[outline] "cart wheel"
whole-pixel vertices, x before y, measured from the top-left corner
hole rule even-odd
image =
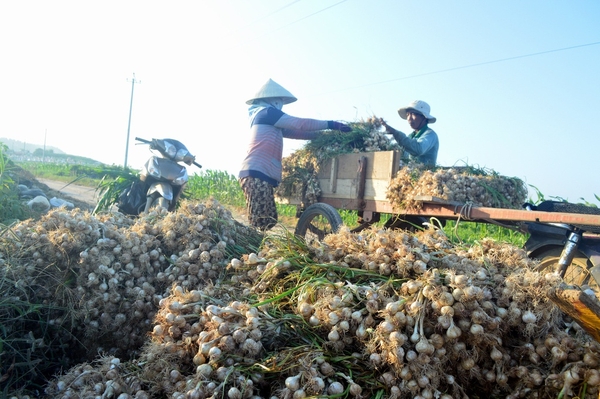
[[[571,264],[567,268],[565,275],[563,279],[567,284],[580,286],[587,285],[597,293],[597,295],[600,295],[600,288],[595,280],[589,271],[593,266],[593,265],[585,255],[578,251],[577,250]],[[537,271],[554,271],[558,264],[562,251],[562,247],[549,247],[551,248],[546,248],[532,257],[540,259],[540,263],[537,267]]]
[[[299,219],[295,231],[296,235],[304,238],[306,242],[310,244],[314,241],[323,239],[327,234],[334,233],[342,226],[343,222],[340,215],[335,208],[328,204],[322,203],[315,203],[304,210]]]

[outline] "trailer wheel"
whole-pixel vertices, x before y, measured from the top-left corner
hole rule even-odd
[[[595,280],[588,271],[594,266],[587,257],[579,251],[577,251],[571,264],[567,268],[565,275],[563,279],[567,284],[580,286],[587,285],[599,295],[600,295],[600,288]],[[547,248],[544,248],[532,257],[539,259],[540,262],[536,269],[539,271],[554,271],[558,264],[562,251],[562,247],[551,247]]]
[[[305,240],[309,245],[316,240],[322,240],[327,234],[334,233],[342,226],[343,222],[337,210],[329,204],[321,203],[316,203],[311,205],[303,211],[297,223],[295,234],[305,239]]]

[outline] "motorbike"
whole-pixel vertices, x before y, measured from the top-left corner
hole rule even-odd
[[[598,299],[600,295],[600,226],[580,224],[526,222],[523,230],[530,234],[524,246],[529,257],[541,260],[537,270],[553,272],[559,275],[563,282],[560,286],[549,290],[546,294],[561,310],[575,321],[597,341],[600,342],[600,303]],[[600,209],[583,205],[564,202],[550,201],[545,201],[537,205],[525,204],[524,209],[551,212],[560,212],[568,214],[577,214],[600,215]]]
[[[156,139],[148,140],[137,137],[134,139],[143,144],[148,144],[150,150],[156,152],[144,164],[140,173],[139,180],[135,182],[119,196],[117,206],[120,212],[136,216],[142,212],[146,212],[155,207],[161,207],[171,211],[175,209],[178,201],[189,179],[186,166],[194,165],[199,168],[203,167],[195,161],[195,156],[191,154],[184,144],[177,140],[171,139]]]
[[[575,225],[563,223],[549,223],[527,222],[523,229],[530,235],[524,245],[529,257],[540,259],[540,270],[549,268],[556,272],[567,282],[581,286],[587,285],[596,288],[600,285],[600,226],[592,225]],[[528,210],[535,210],[549,212],[558,212],[574,214],[581,214],[600,215],[600,208],[557,201],[544,201],[537,205],[525,204],[524,208]]]

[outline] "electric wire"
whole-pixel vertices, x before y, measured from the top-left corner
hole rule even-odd
[[[320,93],[320,95],[334,93],[379,85],[426,76],[445,73],[459,70],[472,68],[520,59],[527,58],[558,52],[566,51],[589,46],[599,45],[600,41],[554,49],[531,53],[481,62],[427,72],[390,79],[386,80],[332,90]],[[259,35],[258,37],[272,33],[286,28],[339,5],[348,0],[342,0],[338,2],[287,24]],[[248,25],[251,25],[257,22],[275,14],[297,3],[302,0],[297,0],[267,14]]]
[[[477,63],[469,64],[461,66],[443,69],[417,74],[370,83],[333,90],[321,94],[333,93],[378,85],[420,77],[443,73],[486,65],[514,60],[542,55],[552,53],[571,50],[584,47],[599,45],[600,42],[593,42],[584,44],[543,51],[521,55],[509,57],[488,61]]]
[[[334,93],[351,90],[368,87],[421,77],[444,73],[487,65],[543,55],[558,52],[571,50],[584,47],[592,46],[600,44],[600,41],[583,44],[531,53],[476,63],[443,69],[395,78],[386,80],[332,90],[320,93],[320,95]],[[282,26],[256,36],[258,37],[273,33],[286,28],[339,5],[348,0],[342,0],[336,3],[288,23]],[[248,26],[252,25],[257,22],[276,14],[285,9],[297,3],[302,0],[296,0],[265,15],[247,25]]]
[[[341,0],[339,2],[324,8],[313,13],[296,20],[289,23],[281,27],[277,28],[270,32],[274,32],[288,27],[311,17],[325,11],[337,6],[347,1],[348,0]]]
[[[284,25],[270,30],[249,38],[245,41],[236,43],[238,46],[242,44],[256,39],[263,36],[272,34],[273,33],[282,30],[291,26],[314,16],[328,10],[341,4],[348,0],[341,0],[341,1],[321,9],[312,13],[290,22]],[[287,5],[269,13],[264,16],[259,18],[245,27],[255,24],[255,23],[275,14],[292,5],[299,2],[301,0],[297,0]]]
[[[295,0],[290,3],[283,6],[269,13],[262,16],[255,20],[250,22],[239,29],[237,30],[241,30],[249,27],[271,16],[276,14],[301,1],[302,0]]]

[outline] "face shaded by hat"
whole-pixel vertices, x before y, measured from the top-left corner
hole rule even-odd
[[[283,105],[294,102],[298,99],[294,96],[287,90],[277,83],[270,78],[256,93],[252,98],[245,102],[250,105],[260,100],[279,98],[283,103]]]
[[[399,116],[403,119],[407,120],[407,112],[415,112],[422,115],[427,119],[428,123],[432,123],[436,122],[436,118],[430,114],[430,106],[425,102],[421,100],[416,100],[411,102],[408,106],[400,108],[398,111]]]

